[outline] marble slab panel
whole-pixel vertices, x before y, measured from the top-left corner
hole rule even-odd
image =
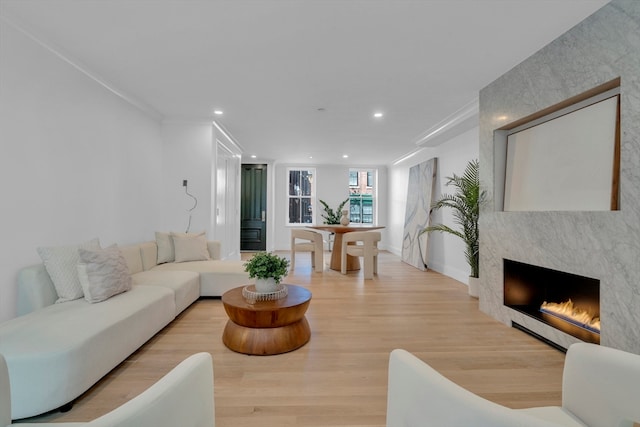
[[[632,0],[614,0],[581,23],[483,89],[480,94],[480,169],[481,181],[492,199],[496,180],[494,130],[619,77],[621,100],[620,210],[616,211],[594,212],[503,212],[495,202],[483,206],[480,218],[480,309],[507,324],[515,321],[565,348],[577,339],[503,306],[503,258],[599,279],[601,284],[601,344],[640,354],[640,2]],[[578,163],[580,153],[575,154]]]

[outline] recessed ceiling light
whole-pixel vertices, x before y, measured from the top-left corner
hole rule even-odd
[[[309,156],[309,159],[313,159],[313,156]]]
[[[341,157],[346,158],[350,157],[346,154],[345,154]]]
[[[255,155],[251,155],[250,157],[255,159],[256,158],[258,157]]]
[[[217,115],[223,115],[224,112],[222,110],[216,109],[215,111],[214,109],[214,114]]]
[[[375,112],[373,115],[374,118],[382,118],[384,114],[381,112]]]

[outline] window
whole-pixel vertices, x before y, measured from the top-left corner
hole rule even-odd
[[[375,210],[374,206],[375,184],[376,170],[362,170],[352,169],[349,173],[349,203],[350,221],[353,223],[374,224],[375,220],[374,215]]]
[[[287,191],[288,197],[288,213],[287,224],[313,224],[313,207],[312,202],[314,198],[314,187],[313,178],[315,173],[315,169],[308,169],[288,168],[288,187]]]
[[[357,187],[358,185],[358,171],[350,171],[349,174],[349,186],[352,187]]]

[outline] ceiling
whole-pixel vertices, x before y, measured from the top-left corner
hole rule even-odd
[[[371,165],[388,164],[414,150],[427,131],[465,106],[473,105],[479,90],[608,2],[599,0],[202,0],[0,0],[3,25],[11,22],[159,118],[166,120],[208,121],[214,119],[215,108],[225,112],[215,118],[244,150],[243,161],[256,154],[256,161],[276,161],[285,163]],[[374,119],[373,112],[384,112],[383,118]]]

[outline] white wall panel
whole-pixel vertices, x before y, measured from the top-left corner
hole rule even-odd
[[[443,193],[453,193],[453,188],[446,186],[446,177],[455,174],[461,175],[469,161],[478,157],[479,150],[478,133],[478,127],[467,131],[436,147],[426,148],[414,156],[391,168],[389,172],[389,225],[388,229],[389,243],[388,249],[397,255],[401,254],[403,231],[409,174],[409,168],[434,157],[438,157],[438,162],[434,195],[434,200],[440,198]],[[470,271],[464,255],[464,243],[457,237],[441,233],[431,233],[428,240],[428,268],[442,273],[466,284]],[[434,212],[431,220],[431,224],[442,223],[453,226],[453,217],[450,209],[445,208]]]
[[[124,244],[151,239],[162,207],[162,151],[160,124],[8,25],[0,25],[0,193],[2,200],[0,218],[3,245],[0,245],[0,322],[15,316],[17,271],[22,267],[40,262],[36,252],[36,246],[72,244],[98,236],[103,245],[114,243]]]

